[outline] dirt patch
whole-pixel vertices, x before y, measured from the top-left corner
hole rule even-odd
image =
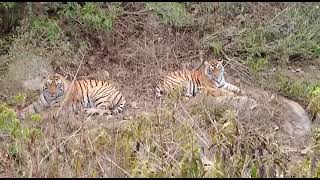
[[[299,79],[303,80],[304,79],[309,81],[313,81],[315,82],[319,80],[320,78],[320,69],[319,65],[320,63],[320,59],[312,59],[314,60],[306,59],[301,59],[297,61],[290,63],[289,64],[287,67],[283,67],[279,68],[283,73],[292,79]]]

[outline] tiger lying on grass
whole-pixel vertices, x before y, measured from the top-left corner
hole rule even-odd
[[[72,110],[77,113],[80,111],[84,111],[89,115],[94,114],[105,115],[111,115],[121,113],[124,109],[126,101],[125,99],[119,91],[109,83],[105,81],[97,80],[83,79],[85,80],[75,80],[73,85],[71,85],[72,82],[67,80],[66,78],[58,74],[56,74],[45,78],[39,99],[39,100],[26,107],[23,111],[22,117],[25,118],[25,113],[31,113],[29,114],[39,113],[48,108],[54,106],[60,106],[65,97],[67,98],[61,109],[62,113],[67,111]],[[68,97],[66,97],[68,90],[70,90]]]
[[[190,97],[196,96],[198,94],[202,91],[204,91],[206,95],[219,96],[231,96],[235,93],[244,93],[236,86],[226,82],[224,76],[224,69],[222,60],[213,59],[209,62],[205,62],[204,67],[195,68],[191,70],[180,70],[168,73],[166,76],[159,81],[156,87],[155,92],[156,99],[178,87],[183,89],[185,92],[185,96]]]

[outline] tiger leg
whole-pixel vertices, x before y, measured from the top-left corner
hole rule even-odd
[[[123,111],[126,102],[125,99],[119,91],[113,87],[109,86],[110,87],[105,87],[101,91],[101,87],[97,87],[91,91],[90,92],[91,96],[90,97],[91,106],[89,109],[87,108],[86,112],[91,113],[102,115],[112,115]]]
[[[232,84],[228,83],[225,83],[224,86],[220,87],[220,88],[225,90],[234,92],[235,93],[242,93],[243,95],[243,90],[242,90],[236,86]]]
[[[189,81],[189,83],[188,81],[184,87],[185,95],[185,99],[187,100],[195,96],[200,92],[197,91],[199,91],[197,86],[191,81]]]
[[[112,114],[117,114],[123,112],[124,110],[125,103],[122,103],[116,107],[112,108],[111,112],[112,110]]]
[[[221,87],[220,88],[225,90],[230,91],[237,93],[240,92],[240,89],[236,86],[232,84],[228,83],[226,83]]]
[[[88,116],[93,115],[97,115],[101,116],[106,115],[111,115],[112,113],[109,109],[105,109],[89,108],[85,108],[85,112]]]
[[[164,93],[161,86],[159,85],[157,85],[155,89],[155,96],[156,98],[160,98]]]
[[[189,81],[185,87],[185,89],[184,89],[186,93],[185,96],[188,98],[193,97],[195,91],[194,90],[195,86],[193,85],[191,81]]]
[[[206,91],[207,95],[216,96],[214,97],[221,96],[233,96],[234,94],[234,92],[229,91],[222,89],[213,88],[210,88],[206,89]]]
[[[116,107],[111,107],[107,108],[107,106],[99,106],[99,108],[86,108],[86,113],[89,114],[98,114],[100,116],[108,115],[112,115],[120,113],[124,111],[125,101],[120,104],[115,106]]]
[[[40,98],[36,101],[31,104],[23,109],[21,110],[23,111],[18,112],[18,116],[22,119],[25,119],[29,113],[31,116],[32,114],[39,113],[49,108],[50,105],[45,101],[43,95],[40,95]]]

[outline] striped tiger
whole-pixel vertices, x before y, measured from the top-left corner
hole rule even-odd
[[[205,62],[203,67],[203,59],[199,66],[191,70],[181,70],[170,72],[158,82],[155,90],[155,94],[156,98],[158,98],[172,90],[178,87],[182,87],[185,92],[185,96],[189,97],[193,97],[200,93],[202,89],[207,95],[218,96],[231,96],[235,94],[233,93],[238,93],[243,92],[236,86],[226,82],[224,77],[224,73],[223,60],[221,59],[214,59],[209,62]]]
[[[105,81],[88,79],[79,80],[75,80],[73,84],[64,77],[58,74],[56,74],[46,78],[43,83],[43,87],[40,95],[39,100],[33,103],[23,110],[23,112],[31,113],[32,114],[41,112],[49,107],[60,106],[66,95],[69,89],[70,93],[66,99],[64,104],[62,108],[66,111],[71,110],[77,113],[80,111],[83,111],[89,115],[93,114],[106,115],[104,114],[111,115],[121,113],[124,109],[126,101],[125,99],[119,91],[109,83]]]

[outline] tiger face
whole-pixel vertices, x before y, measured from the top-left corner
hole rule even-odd
[[[210,78],[208,79],[212,79],[217,80],[222,78],[224,72],[223,61],[222,59],[214,59],[209,62],[206,62],[205,67],[205,74]]]
[[[44,81],[43,88],[43,92],[44,96],[50,100],[56,99],[57,98],[63,95],[64,93],[65,86],[64,81],[62,76],[58,74],[54,74],[56,75],[50,76]]]

